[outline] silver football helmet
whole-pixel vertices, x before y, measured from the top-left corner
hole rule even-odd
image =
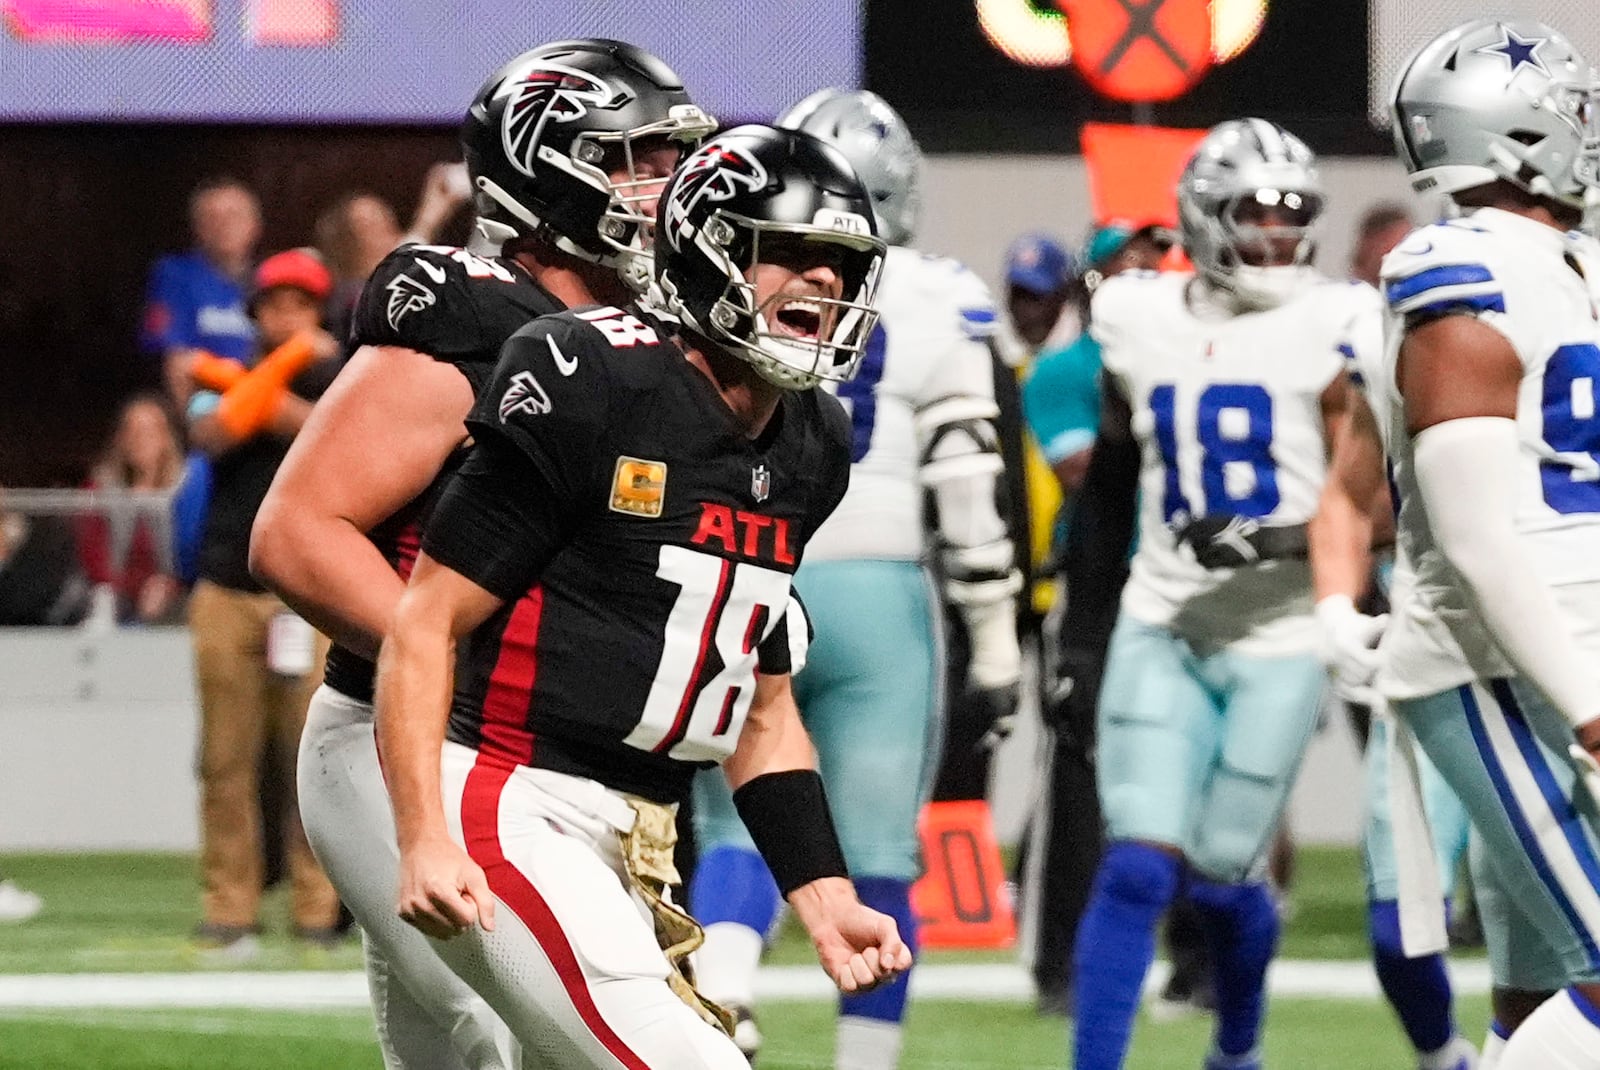
[[[848,160],[871,195],[879,236],[889,245],[907,245],[914,236],[920,209],[920,183],[924,156],[901,116],[877,94],[867,91],[829,88],[811,94],[780,117],[775,126],[805,131],[835,146]]]
[[[1390,99],[1394,140],[1416,191],[1452,194],[1499,180],[1571,208],[1583,209],[1586,185],[1600,184],[1600,116],[1596,115],[1595,71],[1561,32],[1539,22],[1478,19],[1451,29],[1422,47],[1403,68]]]
[[[1325,200],[1313,152],[1297,137],[1270,121],[1253,118],[1223,122],[1209,131],[1187,163],[1177,186],[1181,242],[1198,272],[1252,307],[1272,307],[1296,293],[1312,276],[1313,234]]]

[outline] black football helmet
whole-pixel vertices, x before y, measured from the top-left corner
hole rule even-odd
[[[650,282],[652,223],[644,209],[653,202],[660,177],[638,176],[633,155],[642,138],[666,138],[683,144],[686,153],[714,130],[716,123],[691,101],[678,76],[657,57],[635,46],[608,39],[584,39],[549,43],[517,56],[484,84],[470,106],[460,135],[475,194],[475,207],[484,237],[498,246],[518,235],[541,236],[567,253],[615,268],[628,284],[642,291]],[[616,182],[609,176],[620,168],[629,178]]]
[[[853,377],[877,318],[873,305],[886,247],[877,236],[871,197],[841,152],[806,132],[746,124],[714,137],[683,162],[662,192],[657,221],[656,276],[668,310],[690,328],[752,364],[764,378],[786,389],[804,389],[824,380],[845,381]],[[843,286],[840,298],[792,298],[779,293],[760,306],[750,269],[798,242],[833,245]]]

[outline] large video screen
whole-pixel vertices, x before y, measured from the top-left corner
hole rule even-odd
[[[429,123],[458,121],[472,94],[496,66],[534,44],[570,37],[616,37],[647,47],[672,64],[701,104],[722,119],[768,119],[818,86],[861,84],[862,0],[810,0],[803,4],[715,0],[682,0],[652,4],[629,0],[0,0],[0,121],[152,121]]]

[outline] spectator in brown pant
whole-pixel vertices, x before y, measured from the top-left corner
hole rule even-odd
[[[322,309],[331,287],[330,274],[311,251],[294,250],[269,258],[257,269],[250,307],[265,354],[249,370],[222,360],[201,360],[192,371],[200,387],[188,410],[193,441],[213,459],[214,481],[190,612],[202,717],[200,750],[203,920],[197,935],[203,944],[242,959],[254,954],[263,879],[263,859],[258,777],[265,749],[274,746],[286,759],[278,768],[292,770],[309,698],[320,682],[326,642],[250,577],[247,566],[249,534],[258,507],[295,434],[336,371],[337,344],[321,327]],[[315,862],[300,824],[292,784],[284,786],[286,851],[296,937],[323,945],[336,940],[337,895]]]

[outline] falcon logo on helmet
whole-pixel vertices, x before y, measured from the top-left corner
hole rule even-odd
[[[604,81],[574,68],[550,61],[544,61],[529,70],[517,80],[508,80],[509,99],[504,112],[502,134],[506,156],[520,170],[531,177],[545,124],[552,119],[565,122],[578,119],[587,114],[590,106],[603,106],[612,99],[613,91]]]
[[[767,186],[769,176],[759,160],[737,147],[713,144],[699,151],[685,163],[668,207],[668,229],[670,237],[676,241],[688,236],[688,220],[701,200],[724,201],[736,197],[742,188],[751,192],[758,192]]]

